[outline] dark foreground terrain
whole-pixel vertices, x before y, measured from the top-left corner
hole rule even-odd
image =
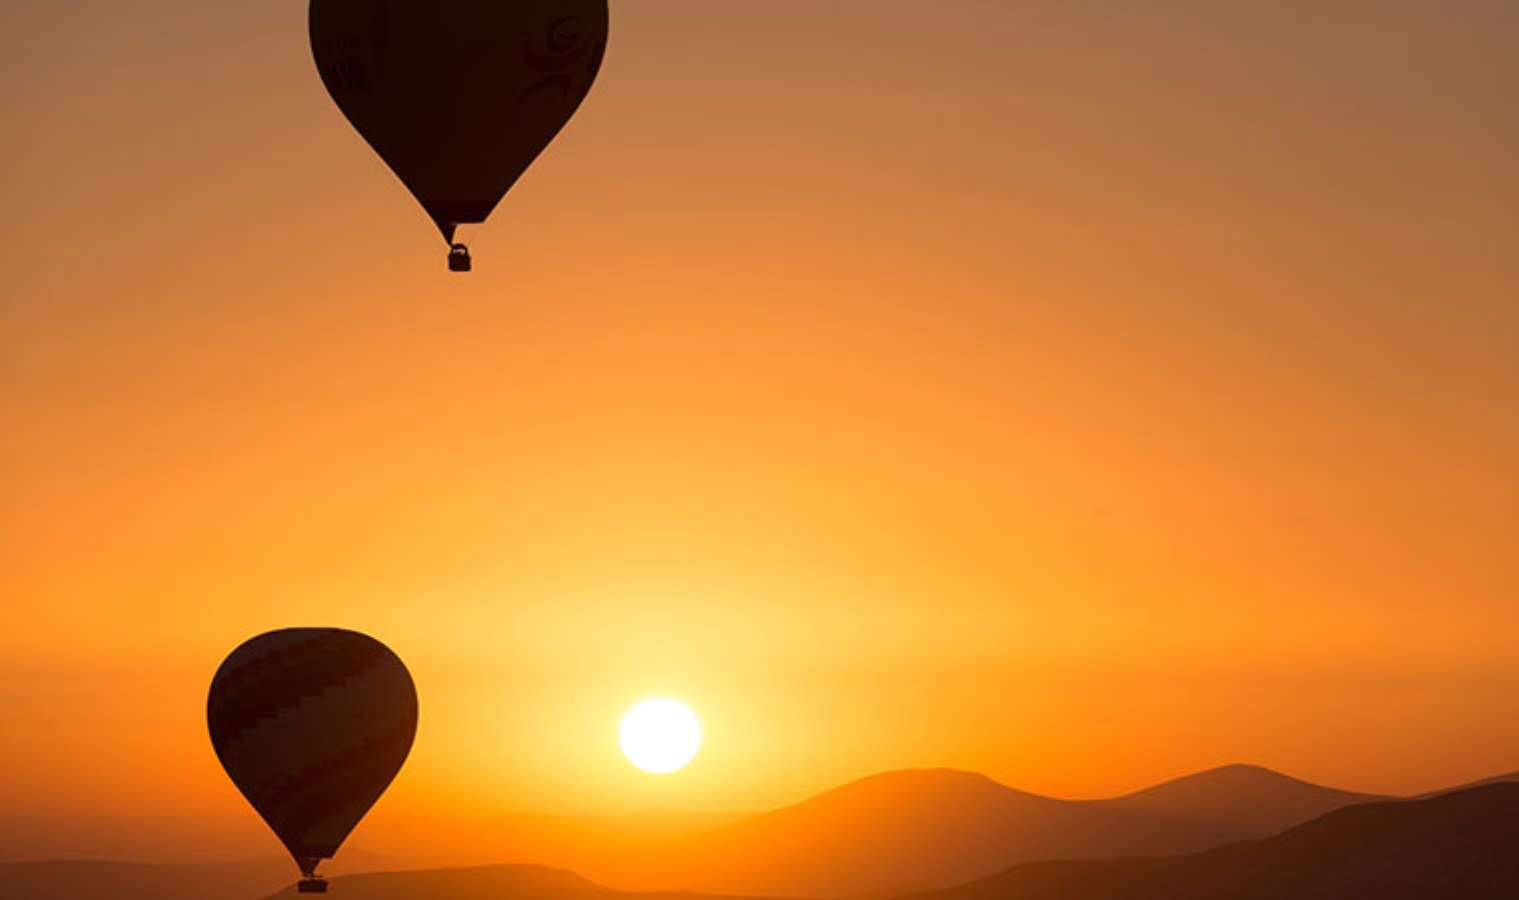
[[[1036,863],[1019,866],[1003,874],[946,891],[917,895],[913,900],[1275,900],[1506,900],[1519,897],[1519,784],[1497,784],[1424,800],[1371,803],[1339,810],[1267,840],[1229,846],[1198,854],[1149,859]]]
[[[1341,809],[1267,840],[1237,844],[1198,854],[1118,860],[1027,863],[999,875],[948,890],[910,895],[910,900],[1295,900],[1512,900],[1519,897],[1519,785],[1502,783],[1424,800],[1375,802]],[[532,866],[359,875],[334,880],[334,900],[516,900],[694,900],[691,894],[634,894],[613,891],[566,872]],[[285,899],[298,896],[290,889],[274,896]]]
[[[394,871],[336,877],[333,900],[696,900],[740,896],[908,897],[912,900],[1286,900],[1519,899],[1519,783],[1491,783],[1408,800],[1343,803],[1352,796],[1247,767],[1230,767],[1108,801],[1055,801],[1019,793],[965,772],[900,773],[871,779],[666,849],[711,850],[663,873],[664,886],[697,888],[703,893],[617,891],[558,867],[524,865]],[[293,868],[287,858],[259,862],[174,866],[69,861],[0,864],[0,900],[241,900],[292,895]],[[785,883],[801,889],[794,892],[713,889],[701,881],[718,873],[739,883]],[[963,868],[989,867],[1000,857],[1005,862],[984,877],[961,878],[958,887],[927,887]],[[1296,825],[1271,837],[1238,838],[1285,818]],[[1194,844],[1180,851],[1150,850],[1146,843],[1178,841]],[[1047,848],[1046,861],[1026,862],[1032,848]],[[883,886],[875,891],[828,891],[861,884]],[[1314,818],[1303,814],[1324,805],[1333,810]],[[1147,824],[1154,834],[1136,838]]]

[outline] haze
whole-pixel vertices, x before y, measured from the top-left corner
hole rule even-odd
[[[303,3],[11,2],[0,8],[0,386],[0,590],[8,614],[0,642],[0,809],[36,817],[163,815],[257,832],[206,744],[202,706],[215,664],[248,635],[286,625],[340,625],[379,635],[412,666],[425,710],[412,760],[355,844],[419,816],[768,809],[874,771],[953,766],[1057,797],[1105,796],[1225,762],[1252,761],[1354,791],[1409,793],[1513,769],[1519,752],[1519,253],[1518,7],[1509,2],[1147,3],[1120,12],[1073,2],[619,2],[603,79],[564,135],[474,239],[476,276],[448,278],[433,226],[334,110],[310,66]],[[641,696],[680,696],[702,715],[704,751],[681,775],[656,780],[625,763],[615,740],[619,715]]]

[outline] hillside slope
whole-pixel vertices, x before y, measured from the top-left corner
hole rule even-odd
[[[149,865],[130,863],[68,861],[0,863],[0,898],[7,900],[179,900],[251,900],[294,882],[300,875],[289,859],[196,865]]]
[[[1142,856],[1198,851],[1231,842],[1263,838],[1332,810],[1372,798],[1312,785],[1258,767],[1232,766],[1164,784],[1142,792],[1108,800],[1066,801],[1020,792],[976,774],[949,770],[898,771],[864,779],[787,808],[752,818],[672,847],[665,870],[651,876],[646,885],[688,888],[705,892],[817,897],[883,894],[957,884],[996,873],[1018,863],[1043,859]]]
[[[1498,784],[1424,800],[1379,802],[1341,809],[1268,840],[1234,845],[1194,855],[1147,859],[1049,862],[1022,865],[1003,874],[946,891],[917,895],[912,900],[1210,900],[1226,897],[1235,900],[1501,900],[1519,895],[1519,784]]]

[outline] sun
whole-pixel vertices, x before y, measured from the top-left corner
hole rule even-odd
[[[698,718],[688,706],[671,699],[650,699],[638,703],[623,718],[620,730],[620,745],[628,760],[637,768],[653,774],[669,774],[686,767],[696,755],[702,742],[702,730]]]

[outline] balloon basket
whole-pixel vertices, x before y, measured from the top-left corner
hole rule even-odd
[[[450,271],[460,273],[467,273],[472,271],[472,260],[467,246],[463,244],[453,244],[450,250],[448,261]]]
[[[298,885],[298,893],[303,894],[324,894],[328,892],[328,883],[325,879],[318,877],[310,877],[302,880]]]

